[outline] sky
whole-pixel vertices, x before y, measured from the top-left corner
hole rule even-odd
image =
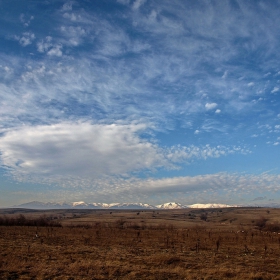
[[[244,205],[280,205],[280,86],[280,1],[274,0],[196,0],[118,0],[74,1],[62,0],[32,1],[2,0],[0,7],[0,207],[16,205],[34,200],[45,202],[79,201],[94,202],[140,202],[157,204],[174,201],[184,204],[203,203],[218,203]]]

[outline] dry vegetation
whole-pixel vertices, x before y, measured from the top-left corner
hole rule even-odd
[[[188,209],[163,211],[77,210],[36,211],[18,210],[2,210],[0,218],[0,279],[183,279],[280,279],[279,273],[280,243],[279,209],[249,208],[245,209],[237,208],[233,209],[194,210]]]

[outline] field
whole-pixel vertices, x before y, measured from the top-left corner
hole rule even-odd
[[[248,208],[229,208],[221,209],[141,210],[62,210],[35,211],[19,209],[0,209],[0,279],[160,279],[280,279],[280,209]]]

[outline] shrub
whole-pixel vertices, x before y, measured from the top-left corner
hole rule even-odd
[[[256,220],[255,224],[259,229],[263,229],[265,227],[268,220],[268,219],[265,218],[265,217],[261,217],[257,220]]]
[[[206,221],[207,221],[207,216],[208,216],[206,212],[205,213],[201,213],[200,218],[201,220]]]
[[[271,224],[266,224],[265,229],[265,230],[273,232],[280,232],[280,224],[277,222],[275,222]]]

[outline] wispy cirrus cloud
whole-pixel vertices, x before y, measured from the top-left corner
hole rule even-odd
[[[250,32],[251,28],[256,28],[251,23],[257,20],[246,10],[246,5],[239,3],[239,7],[231,7],[228,2],[219,5],[219,10],[223,11],[223,18],[214,17],[216,12],[211,5],[194,5],[187,11],[188,17],[183,13],[184,5],[181,1],[177,1],[172,5],[165,1],[159,7],[153,2],[127,1],[126,4],[143,8],[136,12],[132,10],[127,14],[125,27],[115,23],[91,10],[86,10],[72,2],[67,2],[55,13],[51,16],[59,18],[51,28],[55,31],[53,37],[36,34],[37,42],[37,51],[48,56],[38,63],[43,64],[49,73],[57,74],[57,64],[48,62],[48,57],[58,58],[61,66],[70,78],[66,79],[61,71],[59,79],[50,81],[52,88],[61,89],[65,86],[65,91],[72,87],[78,95],[82,92],[87,93],[87,98],[103,101],[97,105],[102,112],[105,106],[109,109],[110,105],[117,102],[121,112],[125,112],[127,116],[132,116],[131,111],[135,112],[134,119],[146,116],[165,122],[171,119],[177,119],[183,115],[193,114],[198,121],[202,121],[200,114],[204,107],[207,111],[212,104],[220,104],[217,113],[222,112],[234,116],[236,111],[247,113],[249,109],[256,112],[262,111],[262,105],[250,101],[259,92],[265,92],[265,88],[256,83],[256,89],[248,88],[248,80],[256,80],[260,78],[260,74],[245,66],[237,68],[229,62],[237,59],[242,53],[242,49],[250,46],[244,45],[240,46],[238,39],[246,38],[246,42],[253,41],[260,44],[257,32]],[[76,52],[81,53],[77,47],[85,44],[91,49],[86,61],[79,61],[74,59],[75,55],[71,48],[76,46]],[[49,85],[43,83],[43,79],[38,78],[37,82],[43,92],[50,92],[53,103],[60,103],[61,95],[57,93],[53,94]],[[235,28],[233,24],[240,15],[243,28]],[[130,33],[134,30],[138,30],[139,34],[145,33],[145,37],[133,37]],[[198,23],[195,17],[203,13],[203,24]],[[147,108],[144,113],[142,108],[146,99],[150,99]],[[120,100],[128,99],[130,103],[126,108]],[[222,50],[214,47],[218,43],[223,46]],[[253,7],[257,12],[261,12],[261,7]],[[35,61],[30,60],[30,64],[35,68]],[[265,19],[264,24],[268,24],[271,20]],[[156,41],[152,38],[160,34]],[[88,54],[87,49],[83,49],[83,53]],[[131,58],[130,53],[138,54]],[[172,37],[162,35],[171,33]],[[202,67],[202,65],[211,65],[211,67]],[[165,93],[163,100],[159,97]],[[226,25],[218,24],[226,21]],[[26,77],[24,71],[21,76]],[[70,68],[73,75],[68,72]],[[86,106],[84,101],[81,106]],[[168,10],[170,15],[164,12]],[[83,76],[80,80],[76,78]],[[27,86],[23,84],[22,89]]]

